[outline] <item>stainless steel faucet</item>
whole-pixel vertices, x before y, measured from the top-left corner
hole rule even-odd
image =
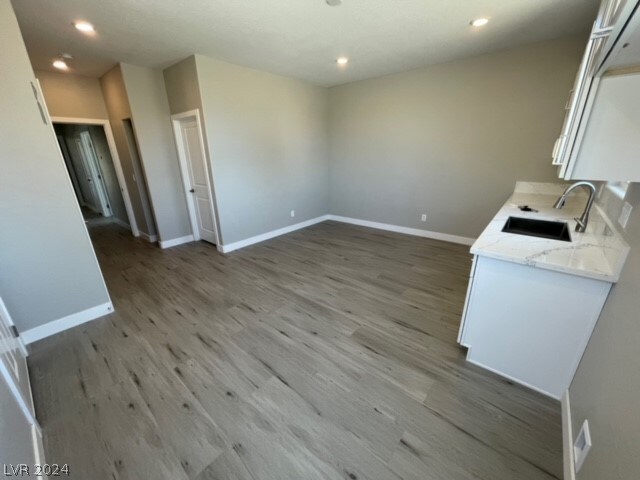
[[[591,183],[583,181],[580,181],[569,186],[558,200],[554,203],[554,208],[559,209],[563,208],[565,204],[567,196],[575,189],[579,187],[586,187],[589,191],[589,195],[587,203],[581,216],[575,219],[577,223],[574,231],[582,233],[585,232],[588,223],[590,211],[592,207],[596,191],[596,187]]]

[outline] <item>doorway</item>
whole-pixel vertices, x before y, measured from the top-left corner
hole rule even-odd
[[[52,117],[52,123],[73,188],[87,226],[108,223],[115,223],[127,229],[136,237],[144,235],[139,229],[125,177],[116,148],[114,137],[108,120],[96,119],[80,119]]]
[[[198,109],[171,116],[172,121],[184,187],[194,239],[199,240],[201,239],[213,244],[218,245],[217,228],[211,175],[208,167],[199,115]]]

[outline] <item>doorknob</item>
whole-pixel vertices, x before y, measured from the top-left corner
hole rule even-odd
[[[190,193],[194,193],[195,191],[192,187],[189,191]]]

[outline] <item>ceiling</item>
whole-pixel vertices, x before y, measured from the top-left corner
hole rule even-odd
[[[70,53],[75,57],[69,64],[73,73],[97,77],[119,62],[163,69],[195,52],[234,63],[306,80],[319,85],[330,86],[416,68],[427,65],[577,33],[587,33],[595,17],[598,0],[344,0],[342,5],[331,7],[322,0],[12,0],[35,69],[52,70],[52,58],[61,53]],[[97,34],[91,37],[83,35],[72,26],[74,20],[88,20],[96,26]],[[470,27],[469,20],[483,16],[492,19],[487,26],[479,28]],[[347,68],[337,67],[335,59],[343,55],[351,58]]]

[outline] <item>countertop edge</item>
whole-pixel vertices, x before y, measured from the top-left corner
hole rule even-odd
[[[470,253],[479,256],[561,273],[611,283],[618,282],[628,255],[630,248],[615,224],[611,220],[600,205],[594,202],[595,212],[607,226],[615,240],[619,253],[605,260],[608,268],[586,269],[554,263],[547,263],[533,259],[529,255],[521,256],[511,253],[504,253],[494,250],[486,250],[482,245],[476,246],[485,234],[498,233],[491,230],[492,225],[508,206],[516,192],[515,191],[496,213],[485,229],[470,248]],[[534,195],[543,193],[534,192]]]

